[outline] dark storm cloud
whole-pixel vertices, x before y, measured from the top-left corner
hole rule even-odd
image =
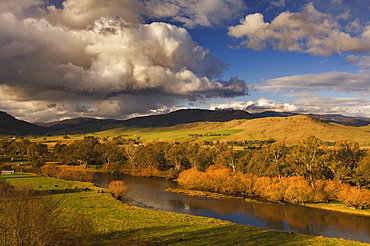
[[[79,113],[109,117],[121,117],[133,113],[145,113],[162,108],[170,108],[180,100],[214,97],[233,97],[247,94],[248,90],[245,82],[234,77],[227,81],[218,81],[226,67],[225,63],[215,57],[206,49],[196,44],[186,29],[165,23],[155,22],[143,25],[141,16],[149,13],[143,2],[134,0],[116,1],[67,0],[63,2],[63,8],[50,7],[44,8],[41,1],[34,1],[29,7],[33,9],[40,3],[38,11],[45,17],[23,18],[23,14],[29,12],[26,7],[16,11],[9,7],[1,7],[0,12],[0,64],[3,71],[0,75],[1,109],[7,111],[7,105],[13,104],[11,110],[16,113],[23,112],[24,118],[33,121],[42,121],[46,117],[60,118],[74,116]],[[214,3],[223,6],[233,6],[230,1],[218,1]],[[205,4],[202,9],[204,16],[208,13],[206,9],[212,5]],[[157,6],[174,1],[156,1]],[[234,11],[230,8],[225,16]],[[215,24],[217,19],[212,19]]]

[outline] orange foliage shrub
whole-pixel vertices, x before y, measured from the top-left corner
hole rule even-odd
[[[266,187],[263,194],[261,195],[265,198],[271,201],[282,201],[284,200],[286,191],[290,184],[290,178],[283,178],[280,180],[276,178],[273,178],[271,181],[272,183]]]
[[[361,209],[368,208],[370,208],[370,193],[368,190],[355,187],[349,187],[347,186],[339,192],[338,197],[338,199],[346,204],[346,205]]]
[[[254,183],[257,177],[257,176],[254,175],[244,174],[240,172],[235,172],[234,175],[235,180],[237,180],[236,189],[239,193],[247,195],[253,195],[253,189]]]
[[[112,193],[114,197],[118,199],[122,197],[125,193],[126,194],[129,188],[129,187],[124,184],[124,181],[111,181],[108,187],[109,189]]]
[[[212,166],[204,172],[200,171],[196,168],[192,168],[181,172],[177,180],[180,185],[187,189],[194,189],[215,192],[231,194],[252,194],[252,189],[254,180],[252,176],[245,175],[239,172],[232,172],[229,168],[216,169],[215,166]]]
[[[246,174],[236,171],[234,172],[227,168],[222,168],[216,165],[212,165],[204,172],[200,171],[194,168],[181,172],[178,179],[180,185],[187,189],[194,189],[215,192],[233,194],[238,194],[255,195],[266,198],[271,201],[284,201],[295,204],[319,202],[327,202],[331,200],[339,200],[351,206],[361,208],[370,207],[370,192],[365,190],[361,190],[346,184],[340,183],[335,181],[323,180],[316,180],[313,186],[303,177],[299,176],[284,178],[257,177],[250,174]]]
[[[286,191],[284,199],[289,202],[295,204],[310,202],[313,202],[314,200],[313,198],[314,190],[313,188],[308,181],[303,178],[304,177],[296,176],[298,177],[292,177],[290,184]],[[293,178],[295,179],[294,181]]]
[[[63,166],[61,169],[61,170],[58,175],[58,177],[64,179],[68,180],[81,181],[91,182],[93,180],[93,176],[94,172],[83,168],[85,167],[83,166],[73,167]]]
[[[315,201],[318,202],[327,202],[331,200],[337,200],[338,192],[342,189],[344,184],[342,184],[336,181],[324,180],[316,180],[314,184],[315,189],[314,187],[315,193],[314,191]]]
[[[114,165],[112,164],[104,163],[106,164],[103,164],[101,171],[103,173],[108,173],[112,174],[114,169]]]
[[[231,170],[227,168],[224,168],[220,169],[211,169],[206,171],[206,180],[204,180],[206,185],[210,187],[207,189],[215,192],[226,193],[235,193],[231,190],[233,190],[232,186],[234,181],[230,178],[231,174]]]
[[[253,193],[259,196],[263,197],[263,196],[265,193],[266,188],[270,185],[271,185],[272,179],[268,177],[258,177],[255,181],[253,188]]]
[[[57,175],[58,171],[58,170],[55,165],[56,164],[49,164],[42,166],[40,169],[41,175],[47,176],[49,177],[53,177]]]
[[[193,189],[206,190],[203,181],[205,174],[197,169],[198,168],[191,168],[180,173],[180,174],[177,180],[180,185],[187,189]]]

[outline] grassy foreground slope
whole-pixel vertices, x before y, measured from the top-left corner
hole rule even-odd
[[[57,199],[67,195],[61,206],[61,214],[67,222],[75,212],[90,216],[94,225],[94,236],[93,245],[333,245],[337,246],[352,245],[369,245],[364,243],[320,237],[309,236],[240,225],[229,222],[214,219],[150,210],[128,206],[116,200],[108,193],[97,193],[103,189],[95,187],[90,183],[61,180],[29,174],[12,175],[0,176],[0,179],[4,179],[14,184],[28,184],[40,190],[54,190],[52,196]],[[88,192],[80,188],[90,188]],[[72,191],[77,186],[77,191]],[[69,188],[66,192],[65,188]]]

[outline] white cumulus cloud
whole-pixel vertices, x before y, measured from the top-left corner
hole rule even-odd
[[[370,51],[370,43],[368,29],[363,32],[362,36],[354,37],[343,31],[341,27],[334,17],[329,14],[323,13],[315,9],[313,3],[309,3],[302,12],[298,13],[284,12],[280,14],[269,23],[264,21],[263,15],[258,13],[247,15],[245,19],[241,20],[239,25],[229,27],[228,35],[238,38],[244,38],[239,47],[244,47],[259,50],[270,46],[276,49],[281,50],[302,52],[317,55],[329,56],[336,52],[348,51],[353,52],[362,53]]]

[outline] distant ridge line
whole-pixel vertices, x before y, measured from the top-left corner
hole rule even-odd
[[[196,109],[182,109],[165,114],[145,116],[133,118],[125,120],[109,119],[99,119],[83,117],[79,117],[65,120],[38,124],[33,124],[17,119],[5,112],[0,112],[0,134],[5,135],[39,135],[48,133],[61,131],[66,132],[71,131],[85,133],[94,132],[122,127],[130,127],[134,126],[149,127],[165,127],[198,122],[224,122],[243,119],[251,119],[273,117],[289,117],[299,115],[311,116],[324,121],[350,126],[366,126],[370,124],[370,119],[364,118],[357,118],[334,114],[329,115],[307,114],[303,114],[288,112],[283,112],[267,111],[260,113],[251,114],[243,110],[218,110]]]

